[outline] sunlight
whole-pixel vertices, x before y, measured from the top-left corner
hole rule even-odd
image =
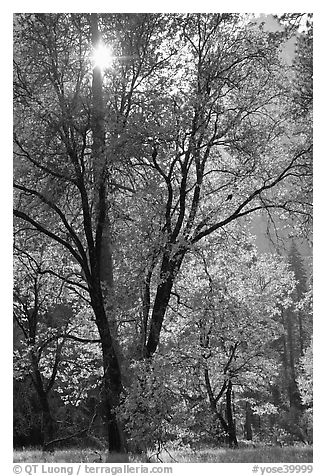
[[[92,57],[94,67],[99,67],[102,71],[110,67],[113,61],[113,55],[111,47],[102,43],[100,43],[94,50]]]

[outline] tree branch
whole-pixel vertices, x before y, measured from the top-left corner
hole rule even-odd
[[[52,209],[58,215],[78,248],[80,255],[87,265],[87,257],[84,249],[82,244],[77,235],[71,226],[68,222],[67,219],[61,209],[50,200],[44,196],[44,195],[37,191],[18,184],[13,183],[15,188],[22,191],[28,194],[33,195],[40,199],[44,203]]]
[[[264,185],[259,188],[250,194],[237,208],[229,217],[223,220],[196,234],[199,230],[198,225],[195,231],[194,235],[191,241],[193,244],[197,242],[202,238],[208,235],[236,219],[249,213],[256,210],[266,208],[265,206],[256,207],[247,211],[241,212],[247,205],[264,191],[271,189],[274,187],[285,178],[287,177],[287,173],[293,166],[296,160],[311,150],[311,146],[306,150],[302,151],[295,156],[288,165],[272,182],[268,183],[265,181]],[[203,225],[203,220],[200,224],[201,228]]]
[[[85,264],[84,260],[77,252],[68,242],[49,230],[29,216],[25,213],[14,208],[14,216],[23,220],[29,223],[36,229],[45,235],[49,237],[63,246],[68,250],[81,266],[85,273],[89,274],[88,266]]]

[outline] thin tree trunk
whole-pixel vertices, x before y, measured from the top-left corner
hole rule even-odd
[[[251,441],[253,437],[252,426],[252,411],[251,406],[249,402],[246,402],[245,412],[245,416],[244,435],[245,439]]]
[[[229,427],[227,422],[220,411],[218,411],[217,405],[220,400],[224,394],[227,387],[227,385],[225,381],[217,397],[215,397],[211,386],[209,375],[208,368],[204,368],[204,374],[206,389],[208,395],[210,407],[213,416],[220,424],[225,434],[228,435],[229,440]],[[217,434],[217,438],[220,438],[220,434]]]
[[[154,261],[148,270],[147,270],[144,281],[143,285],[142,294],[142,316],[141,314],[142,322],[141,332],[140,351],[139,353],[141,358],[146,357],[147,353],[146,344],[147,340],[148,328],[148,322],[150,310],[150,289],[152,273],[154,268]]]
[[[232,447],[238,447],[238,444],[236,434],[236,430],[235,423],[233,418],[232,403],[232,382],[233,381],[229,380],[226,392],[226,415],[228,427],[229,439],[229,446]]]
[[[286,331],[286,335],[284,339],[284,358],[285,372],[287,384],[288,394],[290,407],[300,411],[302,410],[302,405],[301,401],[300,394],[296,380],[295,360],[294,353],[294,345],[293,318],[290,310],[286,310],[288,311],[283,312],[283,324]]]

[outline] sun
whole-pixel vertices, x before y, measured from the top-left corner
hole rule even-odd
[[[101,43],[94,49],[92,57],[94,67],[99,67],[102,71],[110,67],[113,61],[113,53],[111,47],[102,43]]]

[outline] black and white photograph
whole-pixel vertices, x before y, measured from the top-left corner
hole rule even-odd
[[[92,12],[91,3],[84,12],[14,13],[12,17],[13,57],[13,284],[13,472],[25,474],[34,463],[51,465],[52,473],[79,474],[70,463],[90,464],[94,473],[109,472],[114,462],[125,472],[160,472],[172,474],[178,463],[250,463],[248,474],[313,472],[313,330],[312,293],[313,21],[313,13],[274,12],[256,13],[177,12],[127,13]]]

